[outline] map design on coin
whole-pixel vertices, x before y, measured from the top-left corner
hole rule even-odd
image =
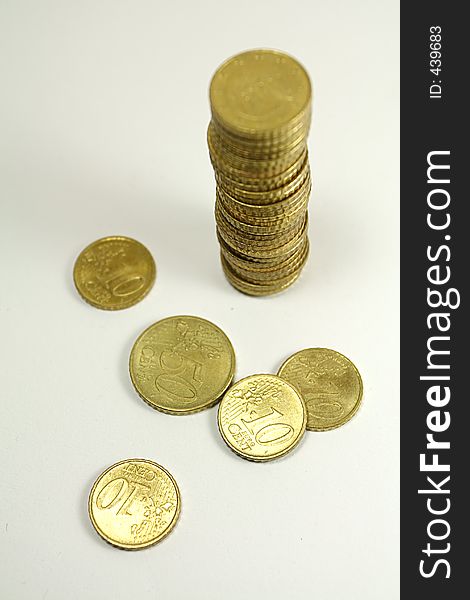
[[[97,532],[107,541],[113,545],[126,549],[138,549],[154,544],[167,535],[175,524],[179,514],[181,501],[177,484],[171,475],[161,466],[153,462],[140,459],[132,459],[117,463],[105,471],[96,481],[89,495],[89,516]]]
[[[292,356],[281,366],[278,375],[298,389],[306,404],[308,416],[307,429],[317,431],[329,430],[340,426],[347,422],[358,410],[362,397],[362,381],[359,373],[351,361],[341,354],[333,350],[322,348],[313,348],[300,351]]]
[[[235,357],[232,345],[224,332],[212,323],[198,317],[188,316],[175,316],[157,322],[142,333],[135,343],[131,353],[129,366],[131,379],[139,395],[154,408],[173,414],[186,414],[199,411],[214,405],[220,398],[232,381],[235,367]]]
[[[78,257],[74,267],[74,282],[79,293],[88,303],[98,308],[109,310],[117,310],[127,308],[135,304],[144,298],[153,286],[156,275],[156,269],[154,260],[147,248],[137,241],[130,238],[117,236],[99,239],[84,249]]]
[[[273,459],[283,455],[295,447],[302,437],[306,426],[306,411],[304,403],[297,391],[289,384],[275,375],[254,375],[239,381],[231,387],[224,397],[219,407],[218,418],[219,429],[224,440],[231,449],[244,458],[257,461],[263,461]]]

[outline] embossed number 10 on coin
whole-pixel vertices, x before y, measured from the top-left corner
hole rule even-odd
[[[173,316],[157,322],[144,331],[135,342],[131,352],[129,366],[132,383],[142,399],[154,408],[175,415],[194,413],[213,406],[220,398],[232,381],[235,368],[235,354],[229,339],[222,330],[212,323],[199,317],[191,316]]]
[[[221,435],[231,450],[243,458],[259,462],[275,459],[292,450],[300,441],[305,433],[307,418],[305,404],[297,390],[284,380],[274,375],[266,374],[248,376],[234,384],[225,395],[219,407],[218,424]]]
[[[175,480],[167,470],[152,461],[141,459],[130,459],[116,463],[103,472],[96,481],[90,493],[88,506],[89,516],[94,527],[101,537],[110,544],[123,549],[132,550],[144,548],[156,543],[170,533],[177,521],[181,507],[180,493]]]

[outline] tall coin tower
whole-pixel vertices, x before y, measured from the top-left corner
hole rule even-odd
[[[241,292],[258,296],[276,293],[290,286],[298,277],[308,257],[309,243],[307,234],[308,216],[307,212],[311,183],[306,142],[311,120],[311,84],[306,71],[295,59],[279,51],[262,49],[244,52],[229,59],[218,68],[210,83],[210,98],[212,118],[208,130],[208,145],[216,181],[216,195],[215,216],[223,270],[230,283]]]

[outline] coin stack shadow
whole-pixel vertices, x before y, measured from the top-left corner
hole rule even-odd
[[[290,286],[298,277],[308,258],[309,242],[307,233],[308,219],[308,204],[311,182],[307,145],[307,139],[311,118],[311,89],[308,76],[298,62],[280,52],[264,50],[246,52],[231,59],[219,68],[212,81],[210,94],[212,118],[208,130],[208,146],[216,181],[215,217],[223,270],[228,280],[236,289],[247,294],[259,296],[276,293]],[[240,112],[250,110],[262,115],[262,127],[258,127],[255,118],[251,128],[240,128],[236,117],[230,123],[226,111],[218,109],[224,100],[215,88],[225,87],[230,101],[243,103],[242,93],[224,72],[218,77],[221,72],[230,68],[234,61],[238,61],[237,77],[241,72],[250,95],[250,107],[240,106]],[[289,77],[295,71],[301,72],[303,78],[302,101],[296,103],[292,96],[295,90]],[[274,115],[287,115],[287,119],[274,118],[269,121],[266,108],[269,104],[275,106]],[[292,107],[300,106],[300,110],[292,114]],[[250,70],[250,61],[257,61],[254,68]],[[265,88],[257,94],[256,86]],[[259,67],[263,60],[267,67]]]

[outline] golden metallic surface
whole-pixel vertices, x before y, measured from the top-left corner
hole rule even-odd
[[[235,226],[221,214],[220,210],[216,210],[216,221],[219,230],[225,230],[233,238],[243,241],[251,241],[256,245],[273,246],[281,245],[291,240],[302,228],[305,221],[305,217],[295,222],[286,230],[278,230],[274,227],[272,232],[267,232],[268,230],[264,228],[256,232],[253,229],[250,233],[242,229],[235,229]]]
[[[152,407],[167,413],[177,415],[199,412],[216,404],[232,382],[235,370],[235,355],[231,342],[221,329],[207,320],[193,316],[172,316],[159,321],[148,328],[138,337],[131,351],[129,365],[130,376],[133,384],[140,397]]]
[[[260,173],[265,177],[275,175],[291,167],[294,162],[298,162],[305,151],[304,141],[307,133],[302,132],[302,137],[294,140],[289,147],[277,147],[275,152],[271,144],[263,153],[255,152],[251,146],[242,152],[220,133],[213,121],[209,125],[207,139],[211,160],[215,163],[215,167],[227,172],[244,177],[254,177]]]
[[[222,194],[220,187],[217,192],[216,201],[216,208],[229,216],[237,228],[245,229],[245,224],[263,231],[281,231],[287,229],[291,226],[293,221],[305,220],[307,212],[307,201],[305,197],[301,197],[292,204],[285,204],[283,212],[266,215],[265,213],[256,215],[242,207],[241,203],[235,203]],[[282,211],[282,206],[278,208]],[[243,223],[243,227],[238,226]]]
[[[274,219],[270,219],[266,222],[263,220],[254,219],[250,224],[250,219],[236,211],[230,212],[230,208],[225,206],[222,200],[216,203],[215,216],[220,215],[233,227],[237,229],[240,235],[245,235],[247,234],[255,236],[260,234],[272,236],[277,235],[278,232],[283,233],[295,226],[305,219],[305,210],[301,211],[300,217],[298,212],[294,212],[283,216],[282,221]]]
[[[279,293],[285,290],[293,283],[297,280],[300,275],[301,271],[300,269],[295,272],[287,278],[271,280],[268,282],[258,283],[254,284],[244,279],[237,277],[232,270],[228,268],[225,260],[222,260],[222,267],[225,275],[230,284],[238,290],[245,294],[255,296],[261,296],[275,294]]]
[[[309,250],[309,242],[307,237],[304,243],[292,254],[288,258],[273,264],[270,262],[248,262],[241,259],[236,255],[227,250],[226,247],[221,246],[221,258],[222,262],[226,261],[234,272],[239,274],[240,277],[251,274],[264,278],[268,281],[271,279],[276,279],[280,276],[296,272],[299,266],[299,262],[306,260]]]
[[[220,404],[218,414],[218,424],[221,435],[231,450],[243,458],[259,462],[271,460],[282,456],[293,449],[300,441],[306,429],[306,408],[303,400],[295,388],[282,379],[274,375],[257,374],[244,378],[233,385],[226,393]]]
[[[118,548],[132,550],[145,548],[158,542],[168,535],[177,522],[181,508],[181,496],[176,482],[168,471],[153,461],[141,459],[130,459],[116,463],[103,472],[94,483],[89,496],[88,509],[90,519],[97,532],[105,541]]]
[[[342,426],[354,416],[362,402],[363,388],[362,379],[357,369],[351,361],[340,353],[330,349],[322,348],[310,348],[298,352],[287,359],[279,369],[278,375],[293,385],[301,394],[306,404],[308,416],[307,429],[314,431],[326,431]]]
[[[228,213],[238,221],[261,227],[269,227],[273,225],[282,225],[286,219],[294,217],[298,219],[307,214],[307,199],[306,195],[311,190],[308,184],[291,197],[279,201],[269,205],[263,205],[247,204],[243,201],[235,198],[229,194],[219,185],[216,196],[216,208],[218,203],[222,203],[224,211]]]
[[[298,231],[296,230],[294,236],[288,241],[283,243],[279,246],[273,244],[265,245],[256,244],[255,242],[248,242],[240,237],[238,239],[230,238],[230,235],[224,230],[218,229],[218,237],[240,254],[246,257],[263,258],[269,259],[281,256],[285,256],[304,243],[307,231],[307,219]]]
[[[267,136],[274,130],[281,130],[298,121],[299,115],[303,115],[308,109],[311,97],[311,87],[309,78],[305,70],[295,59],[281,52],[265,49],[246,51],[233,57],[219,67],[212,80],[210,88],[210,97],[213,113],[217,120],[230,131],[240,135]]]
[[[299,272],[299,270],[307,260],[309,249],[308,238],[306,242],[299,251],[294,254],[289,260],[274,268],[267,269],[264,265],[260,265],[253,263],[241,266],[230,255],[226,254],[221,250],[222,254],[221,260],[223,265],[228,265],[230,272],[247,283],[269,284],[270,281],[278,281]]]
[[[75,262],[73,276],[75,285],[79,293],[85,301],[95,307],[106,310],[117,310],[130,307],[142,300],[150,291],[155,281],[156,273],[156,267],[153,257],[144,245],[134,239],[122,236],[110,236],[98,240],[92,243],[82,251]]]
[[[311,86],[305,70],[291,57],[281,52],[269,50],[252,50],[231,58],[218,69],[211,82],[210,93],[212,117],[207,133],[210,160],[214,169],[217,190],[215,212],[217,236],[220,246],[222,267],[228,281],[238,290],[254,296],[273,294],[285,289],[298,278],[308,256],[307,219],[308,202],[311,188],[311,179],[306,142],[311,120]]]
[[[217,182],[221,190],[227,195],[232,197],[232,201],[238,201],[264,211],[269,214],[269,207],[278,205],[282,202],[290,204],[300,195],[304,194],[310,184],[311,178],[308,163],[305,163],[304,168],[296,174],[295,178],[280,187],[273,189],[257,191],[252,191],[243,189],[232,183],[227,184],[227,180],[223,180],[217,172]]]
[[[249,230],[246,223],[239,221],[237,217],[232,217],[228,212],[224,210],[223,203],[216,203],[215,216],[218,229],[222,234],[226,232],[230,236],[236,240],[245,241],[252,241],[254,245],[265,245],[280,246],[289,241],[303,228],[307,220],[305,212],[295,220],[289,218],[289,222],[284,224],[282,228],[279,223],[271,222],[265,226],[261,221],[256,225],[249,224]]]
[[[257,268],[262,266],[269,270],[269,266],[275,269],[286,261],[290,259],[307,243],[308,239],[306,235],[305,235],[300,244],[284,254],[278,254],[274,256],[263,257],[253,256],[254,255],[248,256],[226,244],[218,232],[217,235],[221,249],[224,255],[227,254],[231,260],[234,259],[241,268],[245,267],[249,269],[253,266]]]

